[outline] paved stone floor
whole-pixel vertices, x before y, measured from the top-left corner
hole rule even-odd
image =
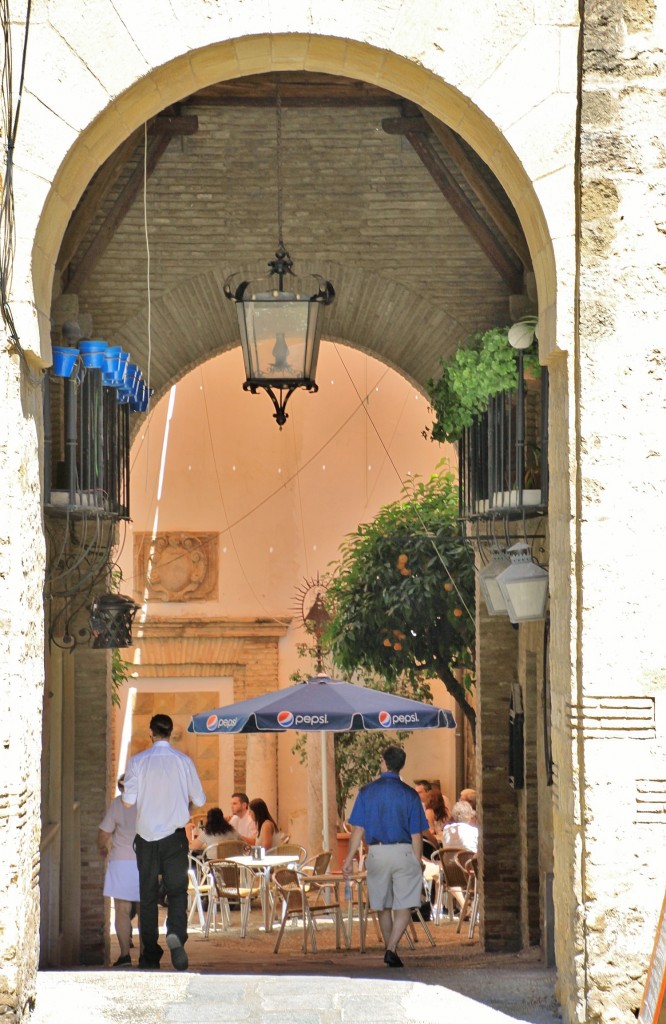
[[[317,933],[318,953],[301,954],[301,928],[289,925],[278,955],[272,952],[275,935],[268,935],[254,923],[243,941],[236,920],[227,932],[212,933],[208,940],[193,929],[187,945],[191,968],[185,973],[174,972],[166,951],[160,972],[91,969],[39,972],[33,1024],[58,1024],[81,1020],[91,1024],[125,1021],[143,1024],[236,1022],[306,1024],[329,1024],[352,1021],[356,1024],[420,1024],[444,1020],[480,1024],[518,1021],[533,1024],[559,1024],[560,1017],[554,995],[555,972],[544,967],[537,949],[525,954],[484,955],[477,940],[457,933],[455,924],[448,922],[430,928],[437,945],[432,949],[419,925],[415,950],[401,949],[406,968],[390,971],[383,963],[383,948],[370,925],[367,952],[355,950],[335,951],[332,928],[323,923]],[[114,939],[111,946],[111,960],[118,955]]]

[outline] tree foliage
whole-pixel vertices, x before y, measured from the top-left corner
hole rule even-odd
[[[382,508],[371,522],[363,525],[345,540],[327,592],[327,605],[332,618],[324,639],[337,666],[347,673],[359,671],[380,676],[394,692],[405,683],[416,700],[429,698],[428,678],[440,678],[459,704],[474,730],[475,714],[466,697],[473,684],[473,657],[475,634],[474,601],[475,585],[473,555],[462,539],[458,522],[458,486],[452,472],[441,472],[426,482],[416,481],[403,488],[404,498]]]

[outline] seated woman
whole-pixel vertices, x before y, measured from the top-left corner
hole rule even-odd
[[[464,849],[476,853],[478,848],[478,827],[476,823],[476,813],[470,804],[465,801],[457,801],[452,808],[451,821],[443,827],[441,844],[444,849],[451,848]]]
[[[226,820],[221,809],[218,807],[208,810],[205,826],[199,831],[197,836],[190,845],[191,852],[205,851],[209,846],[226,840],[242,839],[236,831]]]
[[[438,842],[441,837],[443,827],[450,822],[450,817],[446,802],[441,790],[437,790],[433,787],[431,798],[430,805],[426,812],[431,830]]]
[[[249,810],[257,825],[257,837],[254,845],[262,847],[267,850],[279,844],[284,841],[284,834],[279,828],[276,822],[272,817],[264,800],[260,798],[256,798],[250,801]]]

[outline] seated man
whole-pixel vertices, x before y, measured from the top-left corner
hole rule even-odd
[[[257,837],[257,827],[255,819],[249,809],[249,798],[247,794],[238,792],[232,795],[231,802],[231,814],[228,820],[229,824],[238,834],[242,838],[250,845],[255,845]]]
[[[450,848],[465,849],[476,853],[478,849],[478,827],[475,823],[476,815],[471,805],[465,801],[459,801],[454,804],[451,812],[452,822],[443,827],[441,843],[442,848]]]

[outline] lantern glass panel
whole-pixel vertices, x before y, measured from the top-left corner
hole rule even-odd
[[[492,616],[507,615],[506,603],[497,581],[499,575],[507,569],[511,562],[507,555],[496,555],[488,565],[478,573],[479,586],[487,608],[488,614]]]
[[[516,574],[512,578],[510,574],[515,567],[505,572],[499,580],[499,585],[506,602],[510,620],[515,623],[524,621],[541,620],[545,618],[548,595],[548,573],[536,566],[532,567],[521,565],[520,569],[531,568],[539,571],[521,577]]]
[[[278,292],[276,297],[267,292],[244,299],[237,305],[245,363],[247,380],[274,383],[282,381],[305,381],[314,379],[318,342],[316,334],[318,303],[298,298],[293,293]]]

